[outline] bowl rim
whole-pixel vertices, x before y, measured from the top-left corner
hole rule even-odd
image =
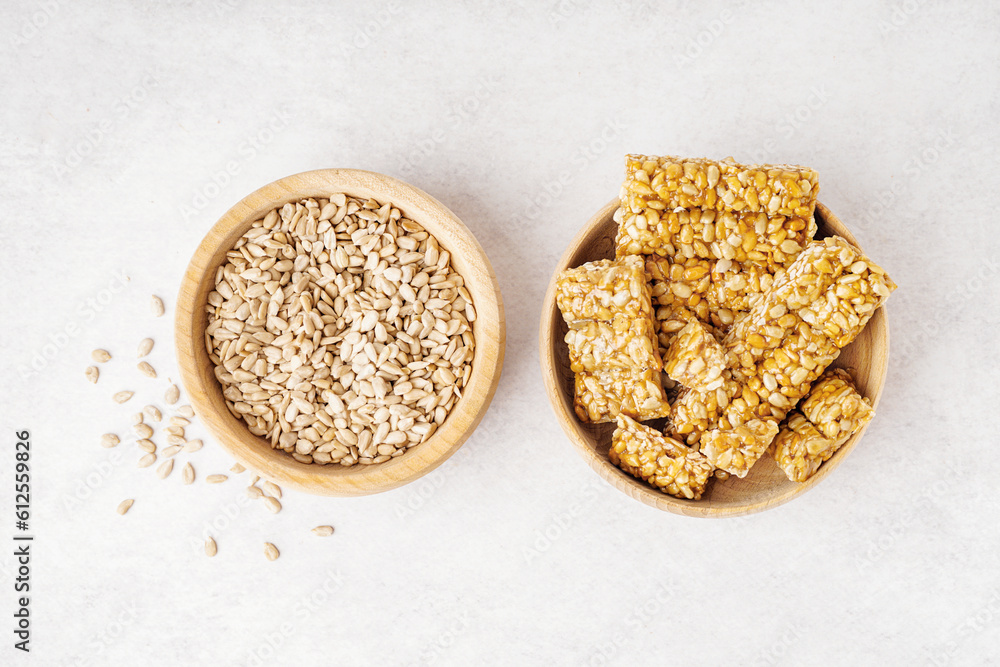
[[[222,215],[197,246],[180,283],[174,325],[175,348],[182,382],[198,417],[229,454],[245,466],[282,485],[316,495],[355,496],[377,493],[402,486],[432,471],[455,453],[480,423],[495,394],[503,366],[506,336],[503,303],[498,280],[488,256],[471,231],[453,212],[428,193],[390,176],[360,169],[332,168],[302,172],[278,179],[247,194]],[[271,448],[267,441],[249,433],[245,423],[229,414],[204,343],[205,299],[209,290],[202,284],[212,279],[221,259],[239,236],[266,212],[285,203],[339,193],[391,203],[428,230],[452,256],[452,266],[463,278],[476,300],[474,370],[464,392],[445,421],[429,439],[400,456],[378,464],[350,466],[307,464]]]
[[[579,420],[563,399],[559,373],[551,354],[545,352],[556,332],[556,326],[559,315],[555,300],[555,283],[558,272],[568,266],[584,241],[592,235],[595,226],[609,222],[621,201],[616,197],[591,216],[574,237],[560,258],[551,279],[543,301],[539,334],[539,351],[544,385],[550,404],[563,431],[576,451],[600,477],[623,493],[651,507],[686,516],[705,518],[718,518],[742,516],[760,512],[783,504],[813,488],[833,472],[861,439],[871,422],[860,429],[808,480],[790,487],[766,499],[722,507],[714,507],[701,501],[692,501],[676,498],[660,492],[642,481],[627,474],[593,449],[582,434]],[[878,385],[870,398],[873,409],[877,408],[885,385],[888,367],[889,343],[889,323],[883,305],[872,317],[881,319],[879,344],[885,353],[872,356]],[[816,214],[825,224],[839,228],[835,232],[857,248],[862,249],[856,238],[828,207],[817,200]]]

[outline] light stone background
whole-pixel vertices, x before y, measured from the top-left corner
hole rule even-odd
[[[1000,628],[997,377],[1000,246],[997,234],[1000,9],[992,2],[643,3],[570,0],[559,3],[346,3],[188,2],[92,4],[44,0],[7,5],[0,45],[2,237],[4,265],[0,476],[1,664],[72,665],[291,665],[978,664],[995,660]],[[618,192],[624,153],[631,151],[806,164],[821,174],[822,196],[900,286],[888,305],[892,342],[889,378],[878,415],[861,444],[828,481],[788,505],[748,518],[712,521],[679,517],[643,506],[605,484],[577,457],[549,409],[539,372],[537,330],[542,296],[556,261],[583,221]],[[130,413],[161,396],[168,376],[176,377],[169,319],[148,316],[149,294],[161,294],[172,309],[180,276],[200,238],[227,207],[262,184],[309,168],[360,167],[401,177],[439,198],[463,219],[488,251],[505,296],[508,340],[503,379],[483,424],[454,458],[418,483],[371,498],[324,499],[288,492],[280,515],[235,504],[244,482],[184,487],[178,470],[166,482],[135,466],[134,444],[104,451],[99,434],[126,430]],[[32,661],[12,649],[13,432],[30,428],[33,446]],[[231,461],[198,426],[208,445],[192,458],[200,475],[226,471]],[[135,373],[134,346],[145,336],[155,337],[156,382]],[[96,388],[83,379],[91,348],[102,346],[115,354]],[[209,560],[200,551],[201,533],[215,521],[219,555]],[[125,406],[113,405],[110,394],[128,386],[140,394]],[[315,538],[307,530],[320,522],[337,526],[333,538]],[[271,564],[261,554],[265,539],[278,545],[283,556]],[[124,518],[114,508],[129,496],[137,502]]]

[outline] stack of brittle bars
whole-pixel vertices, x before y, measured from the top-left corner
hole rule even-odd
[[[739,165],[730,158],[722,161],[629,155],[617,212],[616,259],[591,262],[563,272],[557,281],[556,302],[569,329],[565,339],[575,380],[574,406],[580,420],[590,423],[617,422],[608,458],[617,466],[668,494],[697,501],[712,477],[744,476],[768,450],[791,481],[804,482],[874,415],[870,403],[858,393],[850,374],[841,369],[827,369],[843,348],[850,344],[896,287],[885,272],[839,235],[817,240],[814,212],[819,185],[815,170],[787,165]],[[640,422],[667,418],[663,432]]]

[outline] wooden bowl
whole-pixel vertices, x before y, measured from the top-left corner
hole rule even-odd
[[[684,515],[700,517],[738,516],[762,511],[786,502],[810,489],[831,474],[856,445],[864,433],[864,428],[840,448],[808,481],[802,483],[790,482],[771,457],[765,454],[742,480],[734,476],[726,480],[712,479],[701,499],[697,501],[679,499],[663,494],[644,482],[625,473],[609,461],[608,456],[614,424],[583,424],[573,411],[574,375],[570,370],[564,337],[567,329],[555,302],[555,285],[557,273],[589,261],[614,257],[614,239],[617,227],[612,217],[619,203],[616,198],[593,216],[573,240],[561,259],[547,291],[543,305],[540,330],[540,355],[546,391],[561,426],[578,452],[599,475],[622,492],[653,507]],[[843,350],[833,366],[851,369],[859,392],[877,407],[886,378],[889,343],[888,320],[881,307],[856,340]],[[817,203],[815,215],[818,227],[817,239],[839,234],[859,248],[858,242],[838,218],[823,204]]]
[[[455,452],[477,426],[488,407],[499,381],[504,356],[505,326],[502,301],[498,281],[487,256],[468,228],[446,207],[426,193],[397,179],[371,172],[347,169],[324,169],[290,176],[265,186],[245,197],[222,216],[198,246],[183,278],[177,302],[175,337],[182,380],[200,419],[236,460],[270,480],[313,494],[336,496],[366,495],[399,487],[433,470]],[[453,267],[463,276],[478,314],[472,328],[476,341],[471,380],[446,420],[431,438],[400,456],[378,464],[347,467],[301,463],[280,450],[273,450],[267,440],[251,434],[243,421],[236,419],[228,410],[204,343],[207,296],[214,287],[215,272],[240,235],[272,209],[308,197],[317,198],[339,193],[391,203],[428,230],[451,255]]]

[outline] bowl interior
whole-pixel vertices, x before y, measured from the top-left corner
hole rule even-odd
[[[226,213],[204,238],[185,273],[178,299],[175,337],[182,379],[201,420],[237,460],[266,477],[300,490],[321,495],[362,495],[395,488],[433,470],[457,450],[482,419],[496,389],[502,367],[505,333],[502,302],[498,282],[485,252],[465,225],[436,199],[418,189],[391,177],[359,170],[329,169],[302,173],[276,181],[248,195]],[[452,266],[462,276],[473,299],[477,317],[472,326],[476,344],[470,381],[446,420],[428,440],[397,457],[379,464],[347,467],[301,463],[282,451],[272,449],[268,440],[252,435],[242,421],[230,414],[205,346],[204,334],[207,324],[206,299],[214,287],[216,271],[240,236],[271,209],[309,197],[324,197],[341,192],[351,196],[393,203],[407,217],[421,224],[451,254]]]
[[[676,513],[694,516],[735,516],[761,511],[787,501],[818,483],[833,471],[861,438],[865,429],[856,434],[805,483],[790,482],[771,457],[766,455],[754,465],[745,478],[712,479],[700,501],[688,501],[665,495],[614,466],[607,457],[615,424],[583,424],[573,412],[574,375],[569,366],[568,353],[564,339],[567,329],[555,303],[555,275],[566,268],[574,267],[589,261],[614,258],[614,239],[617,227],[612,217],[619,203],[616,198],[595,215],[573,241],[561,260],[547,292],[543,310],[540,339],[542,347],[543,373],[549,397],[561,425],[575,447],[592,468],[619,490],[649,505]],[[843,349],[833,366],[851,370],[859,392],[877,406],[886,376],[889,340],[887,319],[881,307],[856,340]],[[855,238],[825,206],[818,203],[816,208],[817,238],[838,234],[859,248]]]

